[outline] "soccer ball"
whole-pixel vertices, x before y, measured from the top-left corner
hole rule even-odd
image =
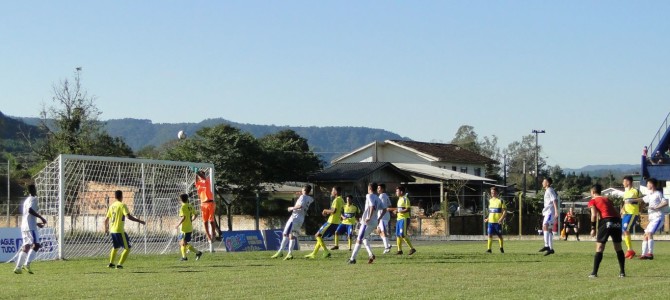
[[[184,131],[182,130],[180,130],[177,135],[178,139],[185,139],[186,137],[186,135]]]

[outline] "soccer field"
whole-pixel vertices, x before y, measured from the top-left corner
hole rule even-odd
[[[178,298],[197,299],[379,299],[383,298],[398,299],[408,298],[421,299],[465,298],[472,299],[525,298],[532,299],[599,298],[606,299],[667,297],[670,263],[670,242],[656,242],[654,261],[626,260],[627,278],[618,278],[618,264],[610,243],[608,243],[598,278],[589,280],[595,247],[593,242],[555,242],[556,254],[545,257],[536,251],[542,246],[541,241],[510,241],[505,244],[506,254],[499,254],[494,239],[494,254],[484,253],[486,242],[416,242],[418,252],[412,256],[381,255],[381,248],[374,248],[378,260],[368,266],[364,248],[359,254],[358,265],[347,265],[349,252],[345,250],[333,251],[333,258],[308,260],[301,257],[308,251],[299,251],[293,261],[274,260],[269,258],[274,252],[218,253],[205,253],[200,261],[195,261],[192,253],[187,262],[179,262],[179,255],[147,256],[132,253],[122,270],[108,269],[106,258],[34,262],[32,268],[35,274],[13,274],[13,264],[4,264],[0,277],[3,286],[0,298],[105,298],[132,299]]]

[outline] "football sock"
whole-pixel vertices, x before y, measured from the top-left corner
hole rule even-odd
[[[335,246],[339,246],[339,235],[337,234],[335,234],[334,238],[334,242]]]
[[[295,238],[291,238],[289,242],[288,249],[288,254],[292,254],[293,249],[295,244]]]
[[[487,242],[487,249],[490,250],[492,245],[492,238],[490,237],[488,237]]]
[[[653,255],[654,245],[654,240],[652,239],[651,238],[648,242],[647,246],[648,248],[648,254]]]
[[[127,258],[130,252],[130,251],[129,247],[128,249],[124,249],[121,254],[118,265],[123,265]]]
[[[597,274],[598,272],[599,266],[601,262],[603,257],[603,253],[601,252],[596,252],[594,257],[594,261],[593,270],[592,274]]]
[[[279,251],[281,251],[287,246],[288,240],[286,236],[283,236],[281,242],[280,246]]]
[[[21,265],[24,259],[27,255],[28,254],[21,250],[19,250],[19,255],[18,255],[16,267],[17,269],[20,268]]]
[[[320,247],[324,249],[324,251],[328,252],[328,251],[322,237],[317,237],[317,245],[316,245],[313,253],[315,254],[318,253]]]
[[[397,237],[396,239],[397,247],[398,251],[402,251],[402,241],[401,237]]]
[[[182,258],[185,258],[186,256],[186,246],[180,246],[180,250]]]
[[[369,244],[368,239],[364,239],[363,242],[364,245],[368,253],[369,258],[370,257],[373,256],[373,253]]]
[[[353,240],[351,236],[349,236],[348,239],[348,249],[352,249],[352,244]]]
[[[620,268],[620,273],[625,273],[625,255],[623,250],[621,250],[616,252]]]
[[[357,242],[354,247],[353,251],[352,252],[351,260],[355,260],[355,259],[357,255],[359,250],[360,250],[361,244],[358,242]]]
[[[550,229],[548,232],[548,245],[551,250],[553,250],[553,233]]]
[[[404,237],[403,239],[408,246],[412,249],[414,248],[408,237]]]
[[[28,253],[27,256],[26,261],[25,259],[24,265],[29,265],[34,259],[36,255],[36,251],[35,251],[31,248]]]
[[[110,264],[113,264],[114,261],[118,250],[116,248],[112,248],[110,255]]]
[[[543,231],[544,246],[547,247],[549,247],[549,235],[548,231]]]
[[[631,239],[630,235],[624,235],[624,241],[627,248],[627,250],[631,250]]]
[[[198,251],[197,249],[190,244],[189,244],[185,247],[189,250],[194,253],[197,253]]]
[[[643,256],[647,254],[647,244],[648,244],[647,240],[643,240],[642,245],[642,251],[641,255]]]
[[[499,240],[499,247],[502,248],[503,248],[503,246],[504,242],[502,237],[499,237],[498,242]],[[490,250],[490,246],[489,244],[489,248]]]
[[[390,247],[389,244],[388,238],[385,236],[383,236],[382,239],[385,250],[386,249]]]

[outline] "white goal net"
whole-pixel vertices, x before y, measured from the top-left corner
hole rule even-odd
[[[57,159],[47,165],[35,178],[40,212],[48,220],[48,227],[53,228],[54,237],[42,237],[50,240],[47,248],[58,253],[52,256],[61,259],[66,258],[100,256],[108,255],[111,248],[111,238],[104,233],[104,220],[108,206],[115,201],[114,192],[120,189],[123,193],[123,201],[128,207],[131,215],[146,221],[146,225],[126,220],[125,229],[129,236],[133,253],[157,254],[178,253],[179,247],[177,243],[180,201],[178,195],[184,193],[189,194],[192,203],[199,212],[199,202],[194,184],[196,170],[208,170],[210,178],[214,178],[213,164],[124,158],[100,157],[73,155],[60,155]],[[205,249],[206,240],[201,219],[195,219],[194,224],[193,243],[195,247]]]

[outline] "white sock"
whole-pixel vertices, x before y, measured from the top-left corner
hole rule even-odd
[[[383,244],[385,249],[390,248],[389,241],[388,243],[388,238],[385,236],[382,237]]]
[[[543,231],[543,235],[544,243],[545,247],[549,247],[549,235],[548,231]]]
[[[652,239],[651,238],[648,242],[647,247],[648,245],[648,253],[651,255],[653,255],[654,244],[654,240]]]
[[[281,242],[280,247],[278,251],[281,252],[286,246],[288,242],[287,237],[285,236],[283,236]]]
[[[373,256],[373,253],[369,244],[368,239],[365,239],[364,238],[363,243],[368,253],[368,256],[371,257]]]
[[[295,243],[297,238],[293,237],[294,238],[290,238],[288,244],[289,244],[288,247],[288,254],[292,254],[293,248],[294,250]]]
[[[27,255],[27,253],[26,253],[21,250],[19,250],[19,254],[17,259],[16,266],[17,270],[22,264],[23,260]]]
[[[553,249],[553,233],[550,229],[550,231],[548,231],[548,246],[552,251]]]
[[[37,253],[31,248],[28,253],[24,265],[28,266],[34,259]]]
[[[209,242],[209,251],[212,252],[214,251],[212,242],[210,240]]]
[[[360,250],[361,244],[358,242],[357,241],[352,252],[351,260],[355,260],[355,259],[357,255],[359,250]]]
[[[645,240],[643,240],[642,243],[642,251],[641,255],[643,256],[647,254],[647,246],[648,242]]]

